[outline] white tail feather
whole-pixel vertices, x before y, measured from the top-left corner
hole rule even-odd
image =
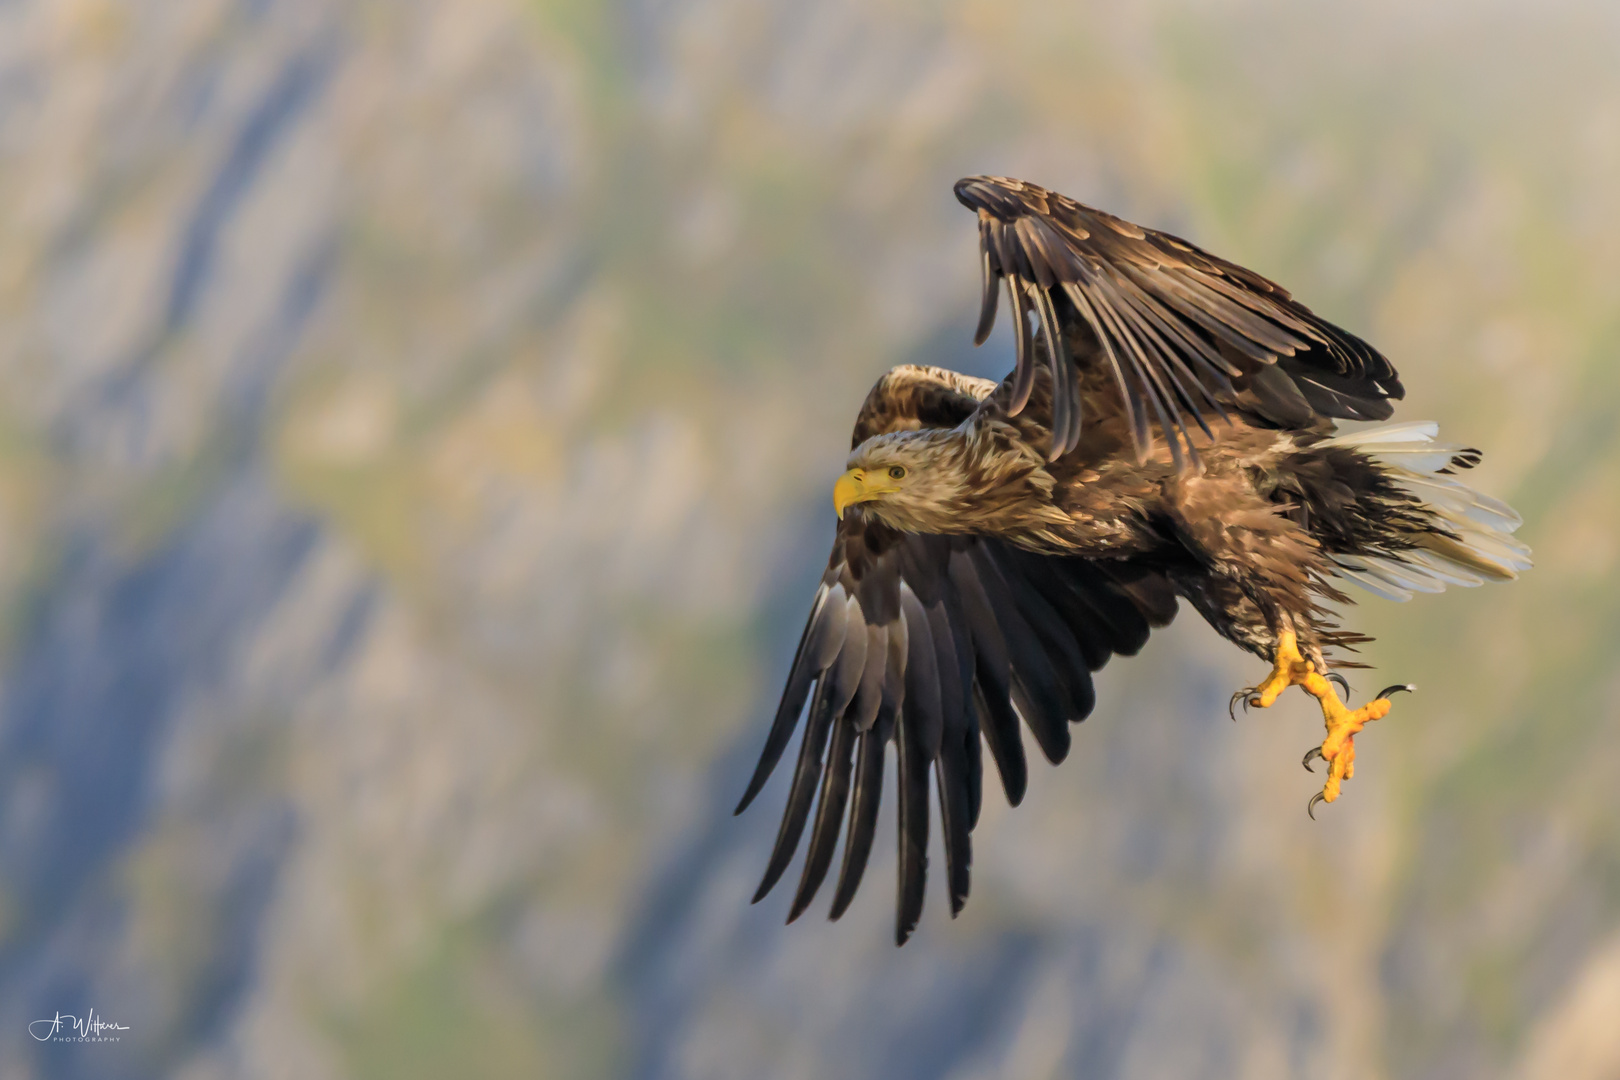
[[[1511,535],[1522,523],[1522,517],[1504,502],[1478,492],[1443,471],[1452,465],[1454,456],[1468,451],[1462,445],[1437,443],[1438,425],[1430,420],[1373,426],[1325,440],[1318,447],[1349,447],[1378,460],[1402,487],[1429,506],[1458,539],[1439,537],[1427,548],[1383,556],[1334,555],[1339,576],[1378,596],[1399,601],[1408,600],[1414,592],[1440,592],[1448,585],[1474,587],[1489,579],[1507,581],[1531,566],[1530,549]]]
[[[1370,444],[1389,443],[1430,443],[1437,437],[1439,429],[1438,423],[1433,421],[1409,421],[1398,423],[1384,424],[1345,433],[1316,444],[1323,447],[1342,446],[1362,447]]]
[[[1337,576],[1357,585],[1366,591],[1385,599],[1401,602],[1411,599],[1411,592],[1393,586],[1369,575],[1362,574],[1341,565],[1336,572]]]

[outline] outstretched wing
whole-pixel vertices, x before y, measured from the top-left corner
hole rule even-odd
[[[1095,702],[1091,676],[1112,654],[1134,654],[1175,613],[1175,597],[1164,578],[1123,565],[1108,568],[1079,558],[1034,555],[989,538],[928,536],[898,532],[852,511],[840,524],[829,564],[815,598],[772,728],[738,814],[754,799],[779,761],[804,715],[804,730],[784,817],[756,901],[768,894],[788,867],[809,824],[811,837],[789,921],[803,913],[828,875],[840,832],[846,837],[831,913],[836,920],[847,908],[863,875],[875,833],[888,746],[894,744],[898,756],[900,875],[895,939],[903,945],[921,916],[926,869],[929,773],[938,789],[952,911],[959,911],[969,890],[970,833],[978,818],[982,786],[981,736],[995,762],[1010,804],[1021,802],[1027,777],[1020,718],[1050,761],[1060,762],[1069,751],[1069,724],[1087,717]],[[969,414],[993,384],[932,369],[900,368],[879,382],[857,422],[856,441],[885,430],[953,425]]]
[[[1224,416],[1228,407],[1248,411],[1275,425],[1306,428],[1322,417],[1385,420],[1404,391],[1392,364],[1369,344],[1316,316],[1275,283],[1167,233],[1146,229],[1031,184],[1008,178],[978,176],[961,179],[954,188],[958,200],[979,213],[983,293],[976,343],[983,343],[995,323],[1000,285],[1005,280],[1017,323],[1017,359],[1008,411],[1015,416],[1029,400],[1034,372],[1029,313],[1046,343],[1053,377],[1052,458],[1071,452],[1081,439],[1082,405],[1075,364],[1104,363],[1127,404],[1138,454],[1147,452],[1151,420],[1156,420],[1178,464],[1197,457],[1187,422],[1208,429],[1206,415]],[[1088,329],[1082,338],[1098,347],[1081,353],[1063,344],[1075,326]]]

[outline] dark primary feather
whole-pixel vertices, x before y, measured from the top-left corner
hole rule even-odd
[[[918,725],[902,723],[898,735],[898,765],[897,769],[898,809],[899,874],[896,915],[896,944],[904,944],[917,925],[924,903],[929,826],[928,809],[928,761],[923,752]]]
[[[862,733],[855,768],[856,777],[843,862],[830,911],[830,918],[836,920],[844,913],[856,892],[869,857],[880,806],[887,745],[892,735],[894,717],[892,713],[881,717],[873,729]]]
[[[1011,596],[1011,591],[986,547],[976,547],[971,554],[997,623],[1009,647],[1009,654],[1019,659],[1016,666],[1010,666],[1010,699],[1029,727],[1043,753],[1052,764],[1059,764],[1067,755],[1070,743],[1068,724],[1072,711],[1066,700],[1051,660]]]
[[[809,824],[811,840],[788,918],[803,914],[830,872],[841,830],[844,850],[830,917],[844,914],[868,863],[880,805],[887,743],[898,750],[899,877],[896,916],[897,941],[904,943],[921,916],[927,867],[930,775],[939,801],[950,909],[959,912],[970,886],[971,834],[982,804],[984,738],[1010,804],[1020,802],[1028,784],[1020,716],[1049,760],[1060,761],[1069,748],[1069,724],[1085,718],[1095,701],[1090,675],[1114,653],[1139,650],[1150,628],[1168,622],[1176,604],[1167,582],[1148,568],[1029,554],[993,539],[902,534],[854,510],[842,521],[760,761],[737,812],[752,802],[784,752],[803,714],[804,731],[781,825],[756,900],[781,880]],[[913,426],[953,426],[975,410],[985,389],[943,372],[900,368],[878,384],[857,422],[857,435]]]
[[[755,798],[778,761],[790,738],[812,684],[836,655],[841,645],[847,613],[842,585],[829,606],[831,587],[838,584],[836,577],[829,569],[830,583],[825,577],[817,596],[798,647],[793,667],[763,752],[749,785],[734,812],[741,813]]]
[[[1016,806],[1021,802],[1027,786],[1027,764],[1024,756],[1017,715],[1011,704],[1011,666],[1006,641],[969,555],[959,550],[951,555],[950,575],[958,591],[974,648],[974,682],[975,706],[985,740],[989,746],[1010,805]]]
[[[830,868],[842,816],[848,796],[853,765],[853,750],[860,733],[854,723],[835,724],[815,822],[800,882],[788,919],[791,923],[807,908]]]
[[[1192,427],[1210,435],[1208,420],[1236,407],[1281,427],[1306,427],[1320,418],[1385,419],[1404,392],[1393,365],[1366,342],[1320,318],[1274,283],[1172,235],[1142,228],[1037,186],[1009,178],[974,176],[955,184],[957,199],[979,214],[983,287],[976,343],[986,339],[996,319],[998,283],[1005,281],[1012,299],[1017,353],[1008,413],[1016,416],[1029,401],[1037,355],[1029,336],[1040,333],[1053,381],[1051,458],[1058,458],[1077,447],[1086,415],[1076,368],[1103,364],[1128,408],[1138,455],[1146,454],[1155,422],[1179,465],[1198,460]],[[1269,372],[1281,372],[1295,393],[1285,391]]]

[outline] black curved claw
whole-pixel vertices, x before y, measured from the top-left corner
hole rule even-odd
[[[1251,696],[1256,692],[1254,687],[1237,690],[1232,696],[1229,702],[1229,715],[1234,722],[1238,719],[1234,711],[1241,700],[1246,714],[1251,704]]]
[[[1314,759],[1326,759],[1322,753],[1320,746],[1313,746],[1304,756],[1302,760],[1302,764],[1306,771],[1314,773],[1312,763]]]
[[[1325,676],[1327,680],[1334,683],[1340,687],[1343,697],[1349,698],[1351,691],[1350,687],[1346,679],[1339,672],[1330,672]]]
[[[1417,688],[1412,684],[1394,684],[1381,691],[1376,695],[1375,700],[1380,699],[1386,699],[1392,694],[1398,692],[1415,692]]]
[[[1321,792],[1317,792],[1312,798],[1308,805],[1308,814],[1314,822],[1314,812],[1315,806],[1326,801],[1325,795]]]

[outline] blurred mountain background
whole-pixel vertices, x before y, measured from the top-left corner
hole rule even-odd
[[[1613,1078],[1620,1073],[1620,64],[1620,9],[1602,2],[1178,0],[1131,3],[719,0],[9,0],[0,12],[0,1067],[6,1078],[1148,1078]],[[1321,733],[1303,699],[1229,723],[1226,696],[1262,672],[1190,614],[1099,679],[1100,703],[1061,770],[1038,767],[1016,813],[987,797],[969,907],[950,921],[937,872],[918,936],[892,947],[893,822],[850,914],[783,926],[791,889],[750,908],[784,792],[780,777],[748,816],[731,818],[832,536],[830,494],[858,402],[882,369],[920,359],[997,377],[1011,364],[1007,330],[975,352],[976,232],[950,184],[977,171],[1020,176],[1192,239],[1269,275],[1390,354],[1411,390],[1400,414],[1487,449],[1479,485],[1522,508],[1539,566],[1516,585],[1358,608],[1355,624],[1379,636],[1356,690],[1408,679],[1423,687],[1361,741],[1358,779],[1313,823],[1299,756]],[[117,1044],[36,1043],[28,1021],[90,1010],[127,1027]]]

